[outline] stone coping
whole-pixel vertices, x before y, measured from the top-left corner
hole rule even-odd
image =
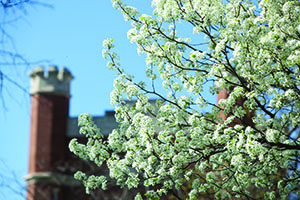
[[[71,186],[78,186],[82,185],[82,183],[74,178],[74,177],[70,175],[66,175],[61,173],[51,172],[35,172],[33,173],[29,173],[28,175],[24,176],[24,178],[28,185],[39,183],[45,183],[49,184],[50,183],[58,185]]]

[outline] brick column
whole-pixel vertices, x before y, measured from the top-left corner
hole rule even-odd
[[[253,125],[252,117],[255,115],[255,112],[253,111],[246,110],[246,115],[242,117],[244,118],[242,120],[238,119],[235,118],[233,122],[228,125],[232,127],[237,124],[241,124],[246,126]],[[221,89],[217,95],[217,102],[218,102],[222,99],[227,99],[231,93],[226,90],[226,89]],[[241,106],[243,107],[246,100],[245,98],[241,98],[237,100],[236,99],[236,104],[233,106]],[[231,114],[229,114],[226,116],[223,111],[220,111],[220,116],[222,120],[226,120]]]
[[[69,111],[70,83],[73,77],[69,71],[63,68],[59,70],[55,67],[52,66],[48,68],[48,72],[44,71],[44,68],[40,67],[35,68],[30,75],[31,77],[31,120],[30,141],[29,164],[29,169],[28,174],[25,178],[28,186],[27,198],[28,200],[37,199],[58,199],[59,193],[59,186],[57,177],[59,177],[59,165],[64,161],[65,157],[66,148],[68,148],[66,137],[67,127],[67,123]]]

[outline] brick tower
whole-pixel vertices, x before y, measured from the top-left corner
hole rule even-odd
[[[76,138],[78,142],[86,144],[87,139],[84,135],[80,135],[79,132],[77,117],[69,117],[70,82],[73,78],[71,74],[68,70],[63,68],[59,70],[55,67],[51,65],[46,72],[43,67],[38,67],[33,70],[31,74],[31,120],[30,141],[29,164],[28,174],[25,178],[27,185],[27,200],[71,200],[75,199],[82,200],[121,200],[133,199],[135,195],[138,191],[143,191],[140,189],[134,189],[129,191],[126,187],[122,189],[111,180],[108,181],[108,190],[104,191],[99,189],[92,191],[91,195],[86,195],[85,188],[81,182],[74,179],[74,173],[79,170],[91,174],[108,176],[108,170],[106,166],[98,166],[90,162],[81,159],[69,151],[68,144],[72,138]],[[113,111],[107,111],[104,116],[94,117],[94,121],[101,130],[106,138],[113,129],[119,127],[115,120]]]
[[[28,174],[25,178],[27,182],[27,200],[40,199],[61,199],[60,196],[61,185],[59,181],[66,176],[59,173],[59,166],[65,159],[68,146],[66,138],[68,114],[69,114],[70,82],[73,78],[71,74],[67,69],[63,68],[59,70],[54,66],[50,66],[46,72],[43,67],[36,67],[30,75],[31,79],[31,88],[30,92],[31,96],[31,118],[30,141],[29,164],[29,169]]]
[[[255,111],[249,111],[244,105],[245,100],[246,102],[246,98],[241,98],[237,100],[236,101],[235,106],[239,106],[243,107],[244,110],[245,108],[246,114],[241,120],[236,118],[229,124],[227,125],[231,126],[235,126],[237,124],[242,124],[246,126],[252,126],[253,124],[252,118],[255,114]],[[226,99],[229,97],[230,93],[230,91],[225,90],[227,89],[221,89],[217,95],[217,102],[218,104],[221,99]],[[220,111],[220,116],[222,120],[226,120],[227,118],[233,114],[230,113],[226,116],[223,111]],[[231,90],[233,89],[232,87]]]

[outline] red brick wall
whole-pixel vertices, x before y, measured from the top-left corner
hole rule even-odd
[[[65,153],[68,148],[66,137],[67,122],[69,110],[69,98],[65,96],[61,96],[52,94],[36,94],[31,97],[31,121],[30,140],[29,163],[29,174],[40,172],[59,172],[59,165],[65,161]],[[32,184],[27,187],[27,200],[40,199],[53,199],[53,195],[57,192],[57,197],[61,196],[61,186],[44,183],[40,183],[36,184]]]
[[[220,90],[217,96],[217,104],[220,100],[221,99],[227,99],[228,95],[227,90],[225,89],[221,90]],[[226,118],[227,118],[223,112],[224,111],[220,111],[220,116],[222,120],[226,120]],[[223,107],[222,108],[223,110]]]
[[[58,160],[64,160],[65,153],[64,153],[68,146],[66,143],[66,133],[67,123],[69,108],[69,100],[66,96],[62,96],[41,94],[37,94],[31,97],[32,106],[31,113],[31,127],[29,165],[29,173],[36,172],[46,172],[50,170],[56,170],[53,167]]]
[[[255,115],[255,112],[253,111],[246,110],[246,114],[247,113],[242,119],[243,120],[238,119],[234,119],[234,121],[233,122],[229,124],[229,126],[233,126],[237,124],[242,124],[246,126],[251,125],[249,126],[253,125],[252,117]],[[220,99],[227,99],[229,96],[229,94],[226,89],[222,89],[224,90],[220,90],[217,96],[217,101],[218,103]],[[241,99],[237,100],[235,106],[241,106],[243,107],[246,100],[245,98],[239,98]],[[227,117],[231,116],[231,114],[228,114],[227,116],[222,112],[224,111],[220,111],[220,116],[222,120],[226,120]],[[225,107],[221,107],[222,109]],[[247,109],[246,107],[245,109]]]

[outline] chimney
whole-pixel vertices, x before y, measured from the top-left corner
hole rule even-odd
[[[28,174],[25,178],[28,186],[27,199],[44,199],[45,196],[49,197],[54,196],[50,199],[57,199],[58,188],[54,185],[55,177],[58,173],[58,168],[65,158],[65,152],[68,147],[66,139],[67,123],[69,112],[70,84],[73,77],[67,69],[63,68],[59,70],[54,66],[50,66],[46,72],[43,67],[37,67],[30,73],[31,81],[31,87],[30,91],[31,97],[31,119],[30,140],[29,163],[29,169]],[[47,185],[43,185],[44,182]]]
[[[243,107],[244,110],[245,108],[246,114],[242,119],[239,119],[235,118],[232,123],[227,124],[232,127],[233,127],[237,124],[243,125],[246,126],[251,126],[253,125],[253,121],[252,118],[255,114],[255,111],[250,111],[245,107],[244,107],[244,103],[246,100],[246,98],[241,98],[237,100],[234,106],[236,106]],[[220,103],[218,102],[222,99],[226,99],[229,97],[230,93],[230,92],[235,88],[231,87],[228,92],[226,89],[220,89],[217,95],[217,102]],[[229,113],[228,115],[225,115],[223,111],[221,109],[220,114],[220,118],[224,121],[230,116],[233,114]],[[223,107],[220,108],[223,109],[225,108]]]

